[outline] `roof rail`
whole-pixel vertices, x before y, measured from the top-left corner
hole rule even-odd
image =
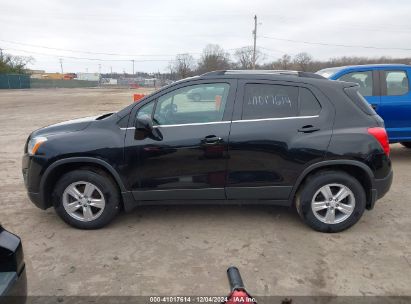
[[[205,73],[200,76],[203,77],[208,77],[226,75],[251,75],[249,74],[258,75],[284,75],[302,77],[314,78],[325,79],[323,76],[313,73],[309,72],[305,72],[290,70],[217,70],[219,71],[214,71]]]
[[[202,76],[211,76],[224,75],[226,71],[227,70],[218,70],[216,71],[206,72],[206,73],[199,75]]]
[[[236,74],[280,74],[289,75],[298,76],[298,71],[288,70],[227,70],[226,69],[225,74],[235,75]]]

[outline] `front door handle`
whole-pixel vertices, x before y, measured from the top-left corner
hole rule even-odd
[[[222,138],[214,135],[208,135],[200,142],[205,145],[215,145],[220,143],[224,140]]]
[[[320,129],[312,125],[306,125],[304,126],[299,129],[298,128],[298,132],[307,133],[313,133],[311,132],[319,131]]]

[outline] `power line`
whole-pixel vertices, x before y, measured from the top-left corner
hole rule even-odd
[[[261,49],[271,52],[278,53],[287,54],[294,55],[293,53],[284,51],[285,50],[273,49],[260,46],[257,48]]]
[[[296,40],[281,38],[276,37],[260,36],[262,38],[275,40],[284,41],[295,43],[309,44],[312,45],[333,46],[339,47],[356,48],[378,49],[383,50],[399,50],[410,51],[411,49],[411,48],[402,48],[384,47],[370,46],[360,45],[356,45],[336,44],[320,42],[312,42],[308,41]]]
[[[95,58],[83,57],[69,56],[54,54],[50,54],[37,52],[33,51],[29,51],[21,49],[11,48],[2,48],[5,50],[10,50],[40,55],[45,56],[57,57],[61,58],[72,59],[82,60],[99,61],[103,61],[112,62],[116,61],[121,62],[128,62],[131,60],[129,59],[107,59]],[[166,62],[173,61],[173,59],[143,59],[139,60],[135,60],[135,62],[159,62],[163,61]]]
[[[80,53],[98,55],[116,56],[125,57],[155,57],[174,56],[178,54],[128,54],[114,53],[96,52],[80,50],[68,49],[58,48],[40,45],[23,43],[19,42],[0,39],[0,41],[13,44],[32,47],[39,48],[69,52]],[[197,53],[193,52],[195,53],[188,53],[191,54],[200,54],[202,53]]]

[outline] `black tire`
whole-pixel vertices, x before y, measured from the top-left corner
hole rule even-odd
[[[72,171],[63,175],[58,181],[53,192],[53,204],[58,215],[67,223],[75,228],[84,229],[98,229],[104,227],[115,217],[119,210],[120,204],[120,196],[118,188],[114,181],[105,172],[92,169],[82,169],[78,170]],[[67,187],[76,182],[87,182],[93,184],[102,194],[105,201],[105,205],[103,210],[97,218],[90,221],[81,221],[71,216],[66,210],[63,205],[63,193]]]
[[[366,206],[366,197],[364,189],[357,179],[347,173],[339,171],[322,171],[307,178],[307,179],[301,187],[296,198],[296,208],[299,215],[306,224],[317,231],[331,233],[340,232],[347,229],[352,226],[361,218]],[[328,185],[329,184],[340,184],[350,189],[355,199],[355,205],[352,212],[347,219],[339,223],[330,224],[322,222],[315,216],[311,206],[314,196],[321,187]],[[337,213],[340,214],[340,211],[333,211]],[[326,208],[324,212],[328,212]]]
[[[411,142],[401,142],[401,146],[402,145],[407,148],[411,149]]]

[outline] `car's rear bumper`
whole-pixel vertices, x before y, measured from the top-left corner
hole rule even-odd
[[[391,171],[389,175],[385,178],[381,179],[376,179],[375,182],[375,187],[377,191],[377,199],[379,199],[383,197],[389,190],[391,186],[393,179],[393,171]]]
[[[385,195],[389,190],[391,186],[393,179],[393,171],[389,171],[391,172],[385,178],[381,179],[375,179],[374,182],[374,186],[372,190],[372,194],[371,201],[368,207],[368,209],[372,209],[374,207],[375,203],[378,199],[380,199],[385,196]]]

